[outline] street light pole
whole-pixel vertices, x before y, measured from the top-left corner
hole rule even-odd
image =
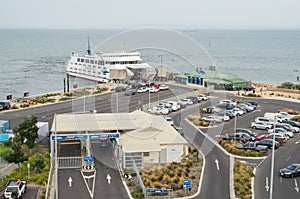
[[[274,164],[275,148],[275,128],[277,120],[277,116],[275,116],[274,120],[273,135],[272,151],[272,155],[271,168],[271,174],[270,178],[271,176],[270,189],[270,199],[272,199],[273,193],[273,184],[274,168]]]

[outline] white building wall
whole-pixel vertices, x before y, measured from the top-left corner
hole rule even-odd
[[[158,163],[159,159],[159,155],[157,154],[160,152],[155,151],[153,152],[149,152],[149,156],[145,156],[145,152],[144,155],[144,163],[147,164],[154,163]]]
[[[167,147],[167,163],[175,162],[179,161],[181,156],[183,155],[184,151],[184,146],[182,145],[169,145],[165,146]]]

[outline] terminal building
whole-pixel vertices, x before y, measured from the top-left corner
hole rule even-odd
[[[175,81],[182,84],[199,85],[212,88],[215,90],[243,90],[243,88],[249,87],[251,83],[235,75],[228,73],[225,72],[221,70],[217,70],[214,66],[210,66],[208,70],[203,70],[193,73],[186,73],[182,75],[178,75],[175,77]]]
[[[120,165],[124,168],[131,168],[135,165],[141,168],[148,168],[156,165],[158,166],[173,162],[178,162],[188,153],[187,142],[163,117],[149,114],[139,110],[129,113],[109,113],[63,114],[56,115],[51,129],[52,135],[63,137],[63,142],[72,142],[74,139],[74,135],[86,135],[86,137],[75,136],[77,140],[83,138],[81,146],[86,147],[85,140],[90,136],[98,137],[110,135],[120,135],[110,140],[113,144],[113,154]],[[101,139],[96,140],[90,140],[93,142],[99,142],[101,145]]]

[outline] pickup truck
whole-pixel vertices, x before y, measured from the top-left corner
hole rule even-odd
[[[232,134],[222,135],[218,136],[219,139],[231,141],[243,141],[241,142],[246,143],[250,141],[255,141],[256,139],[256,138],[249,135],[245,133],[236,133]]]
[[[239,149],[252,150],[265,153],[268,151],[268,147],[266,146],[260,145],[259,146],[258,141],[254,142],[249,142],[242,144],[240,144],[236,145],[236,148]]]
[[[4,198],[6,199],[17,198],[21,198],[23,197],[25,192],[26,192],[26,181],[18,179],[19,180],[9,180],[6,186],[6,188],[4,192]]]

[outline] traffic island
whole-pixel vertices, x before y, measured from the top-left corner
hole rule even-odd
[[[252,197],[252,186],[251,181],[254,176],[253,169],[254,171],[253,167],[251,167],[246,164],[239,161],[235,161],[234,170],[234,185],[235,195],[237,198],[246,199],[251,199]]]
[[[242,144],[244,143],[240,141],[234,141],[222,140],[222,139],[218,141],[219,145],[223,147],[226,151],[234,155],[248,157],[262,157],[266,155],[262,152],[255,151],[251,150],[237,149],[235,145]]]
[[[150,197],[160,196],[171,197],[182,197],[191,196],[197,193],[198,189],[201,172],[203,164],[203,158],[199,156],[199,151],[193,147],[189,147],[189,154],[185,157],[179,162],[174,162],[166,165],[162,167],[153,168],[149,169],[144,169],[140,171],[142,181],[145,187],[146,195]],[[125,179],[127,185],[130,191],[133,198],[144,198],[143,190],[140,186],[136,175],[133,170],[127,170],[123,171],[131,175],[133,177],[130,179]]]

